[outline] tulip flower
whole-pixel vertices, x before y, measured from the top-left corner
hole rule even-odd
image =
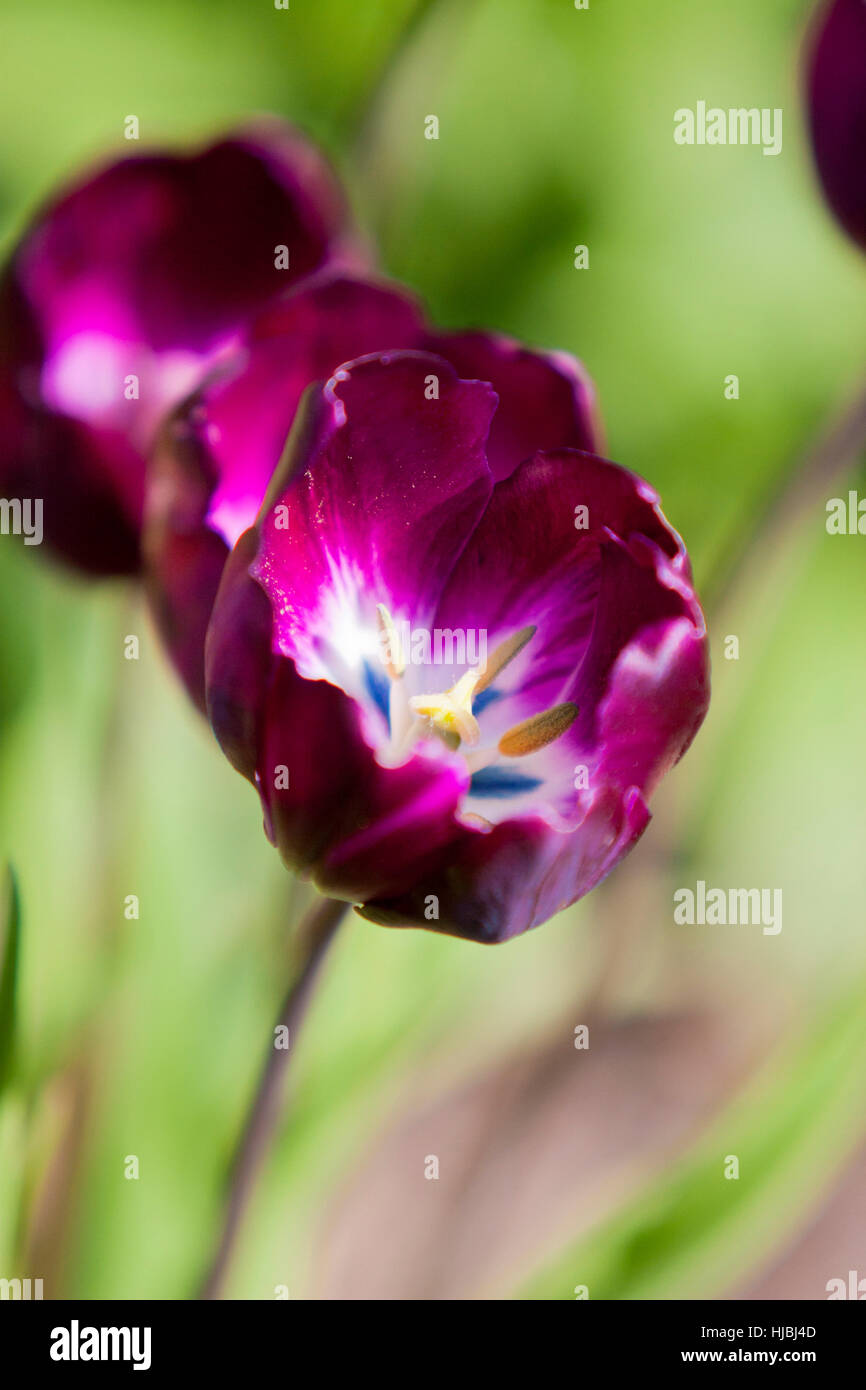
[[[204,708],[204,639],[224,564],[236,539],[254,522],[289,435],[303,391],[312,383],[326,380],[343,361],[390,348],[432,347],[453,363],[460,374],[491,382],[501,398],[488,445],[488,460],[495,476],[503,476],[537,447],[600,447],[593,388],[581,365],[565,354],[537,354],[499,335],[480,333],[446,334],[430,330],[415,299],[389,282],[325,271],[302,282],[252,318],[235,356],[220,367],[166,422],[156,445],[146,513],[144,542],[146,582],[153,610],[171,656],[193,699]]]
[[[162,415],[195,387],[203,374],[232,349],[247,318],[288,285],[332,260],[352,259],[342,192],[324,159],[294,131],[276,122],[262,122],[193,154],[142,153],[120,159],[67,189],[39,212],[16,247],[0,281],[0,493],[43,500],[46,540],[67,560],[91,573],[134,573],[138,569],[146,458]]]
[[[810,41],[807,64],[807,103],[815,160],[827,200],[844,229],[862,249],[866,251],[866,6],[862,0],[834,0],[819,12]]]
[[[207,638],[206,681],[211,722],[225,754],[261,795],[266,831],[289,866],[379,924],[428,928],[483,942],[500,942],[537,925],[585,894],[608,873],[640,836],[649,819],[647,800],[662,775],[686,751],[708,704],[708,644],[685,550],[646,482],[590,452],[556,445],[491,463],[501,405],[487,381],[462,378],[442,355],[398,349],[349,362],[308,393],[255,525],[237,540],[224,571]]]

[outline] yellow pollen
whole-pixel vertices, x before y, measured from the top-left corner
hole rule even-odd
[[[487,688],[530,640],[537,630],[535,626],[527,626],[496,646],[484,666],[466,671],[451,688],[443,693],[416,696],[409,699],[409,709],[416,717],[428,721],[432,728],[452,750],[458,749],[462,742],[471,747],[479,743],[480,735],[479,725],[472,711],[472,699]],[[383,630],[389,636],[394,629],[388,613],[383,605],[378,605],[379,620]]]
[[[476,693],[480,693],[491,685],[498,675],[533,637],[537,629],[534,625],[525,627],[509,638],[498,644],[488,658],[486,664],[480,674],[480,679],[476,687]]]
[[[472,713],[471,704],[480,672],[470,671],[464,674],[453,687],[443,693],[411,697],[409,703],[410,709],[416,715],[429,721],[434,729],[452,749],[456,749],[462,741],[472,747],[479,741],[480,733],[477,721]]]
[[[578,706],[570,701],[557,705],[512,727],[499,739],[498,750],[506,757],[522,757],[543,748],[556,740],[571,726],[578,714]]]

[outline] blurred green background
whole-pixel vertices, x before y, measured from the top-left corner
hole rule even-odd
[[[729,1298],[754,1290],[823,1298],[826,1280],[866,1266],[866,1212],[843,1193],[866,1153],[866,855],[863,608],[866,540],[825,534],[824,500],[866,482],[857,468],[775,533],[753,540],[764,510],[864,379],[866,267],[824,211],[808,159],[798,85],[805,0],[622,0],[576,12],[572,0],[294,1],[286,13],[265,0],[79,0],[4,0],[0,228],[7,248],[41,199],[86,161],[127,150],[123,117],[138,115],[143,144],[196,140],[260,110],[284,114],[322,141],[337,163],[385,270],[414,286],[445,325],[482,324],[579,355],[598,386],[611,457],[648,477],[691,550],[699,589],[718,596],[738,555],[752,555],[750,579],[710,613],[716,697],[704,732],[658,797],[656,819],[628,863],[597,893],[540,930],[497,949],[350,921],[337,943],[294,1061],[290,1102],[229,1282],[233,1297],[459,1297],[619,1298]],[[292,960],[290,927],[310,895],[286,876],[263,835],[253,792],[233,773],[172,679],[137,594],[120,585],[89,586],[7,539],[0,544],[0,818],[3,850],[19,875],[22,920],[13,1076],[0,1099],[0,1275],[44,1277],[46,1296],[188,1298],[213,1240],[221,1180]],[[673,111],[702,99],[710,105],[784,108],[784,152],[674,145]],[[784,889],[784,930],[673,926],[671,892],[695,883]],[[123,660],[125,634],[141,636],[141,660]],[[578,1024],[590,1024],[590,1052],[573,1047]],[[573,269],[574,245],[589,246],[589,270]],[[426,115],[439,115],[440,140],[424,140]],[[440,1181],[423,1178],[429,1153],[440,1156]],[[739,661],[724,659],[726,635],[740,636]],[[124,919],[126,895],[139,895],[140,920]],[[724,399],[727,374],[739,375],[740,399]],[[125,1178],[126,1156],[138,1156],[139,1179]]]

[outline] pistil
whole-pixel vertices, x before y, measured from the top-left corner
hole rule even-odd
[[[541,749],[558,739],[574,722],[579,709],[573,702],[564,702],[518,723],[501,736],[495,748],[478,748],[482,732],[472,709],[473,699],[489,686],[535,635],[536,627],[531,625],[524,627],[496,646],[484,665],[467,670],[447,691],[406,697],[404,678],[406,663],[397,629],[387,608],[381,603],[377,607],[377,619],[383,650],[382,661],[391,683],[389,705],[392,756],[398,759],[406,756],[415,742],[427,733],[435,733],[453,752],[465,748],[469,772],[474,773],[490,765],[500,756],[510,758],[523,757]]]

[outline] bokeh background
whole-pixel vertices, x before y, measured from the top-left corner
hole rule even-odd
[[[482,324],[581,356],[597,383],[612,457],[649,478],[688,544],[709,610],[716,696],[704,732],[657,798],[655,821],[628,862],[594,895],[531,935],[495,949],[351,920],[338,940],[294,1058],[290,1102],[231,1272],[231,1296],[269,1300],[284,1285],[292,1298],[572,1298],[579,1284],[594,1298],[826,1297],[826,1280],[866,1269],[866,754],[863,733],[865,539],[825,534],[825,500],[866,483],[855,450],[832,484],[796,482],[826,430],[862,389],[866,359],[866,267],[824,210],[809,161],[798,82],[803,35],[812,7],[803,0],[621,0],[576,12],[571,0],[294,0],[286,13],[267,0],[3,1],[0,108],[0,231],[7,248],[42,198],[86,161],[125,152],[123,117],[139,116],[142,144],[195,141],[259,110],[289,116],[330,150],[386,271],[417,289],[444,325]],[[263,835],[254,794],[230,768],[173,680],[136,592],[120,584],[87,585],[9,538],[0,540],[0,843],[20,882],[20,943],[13,1029],[0,1028],[0,1275],[44,1277],[46,1297],[189,1298],[214,1238],[222,1179],[292,961],[291,929],[310,896],[284,873]],[[754,147],[677,147],[672,112],[702,99],[710,105],[784,108],[784,153],[771,159]],[[784,928],[674,926],[671,893],[701,878],[716,886],[783,888]],[[123,660],[127,633],[140,635],[141,660]],[[590,269],[573,269],[574,245],[589,246]],[[439,115],[439,142],[423,139],[426,115]],[[590,1050],[574,1049],[577,1025],[590,1025]],[[140,920],[124,919],[126,895],[139,895]],[[723,395],[729,373],[740,377],[739,400]],[[740,637],[739,660],[724,659],[729,634]],[[439,1156],[439,1181],[423,1176],[430,1154]],[[15,913],[4,914],[8,967]],[[139,1180],[125,1178],[127,1156],[138,1156]]]

